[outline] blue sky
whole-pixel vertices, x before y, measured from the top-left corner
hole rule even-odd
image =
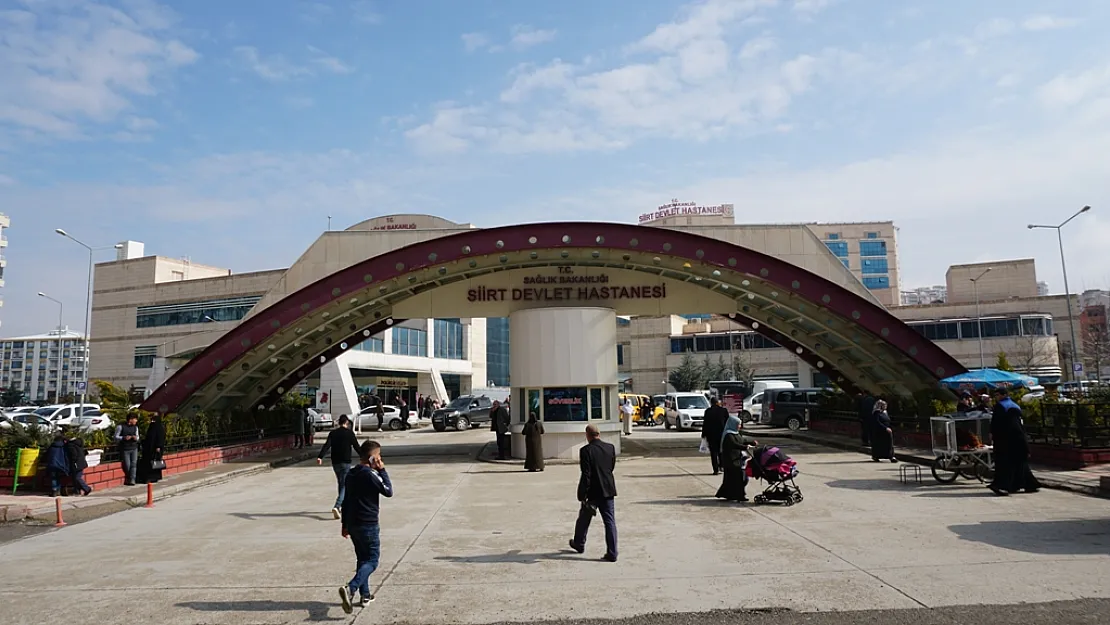
[[[1025,223],[1061,221],[1085,203],[1096,207],[1066,230],[1071,289],[1110,287],[1110,38],[1110,2],[812,0],[400,1],[202,0],[0,0],[0,210],[12,217],[2,317],[5,335],[44,331],[55,309],[34,294],[43,290],[66,301],[67,324],[81,327],[86,254],[52,232],[60,226],[94,246],[130,239],[146,242],[146,251],[244,271],[287,266],[325,229],[330,214],[337,229],[374,215],[420,211],[482,226],[557,219],[627,221],[673,197],[704,203],[734,202],[739,223],[893,219],[898,226],[904,288],[942,283],[948,264],[1033,256],[1041,279],[1062,292],[1057,246],[1052,232],[1026,230]]]

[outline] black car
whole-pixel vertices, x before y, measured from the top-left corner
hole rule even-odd
[[[764,391],[760,424],[780,427],[784,426],[793,431],[797,431],[808,424],[808,415],[818,407],[819,396],[826,389],[816,388],[794,388],[790,389],[769,389]]]
[[[451,427],[458,431],[465,431],[476,425],[490,422],[490,412],[492,408],[492,401],[486,396],[463,395],[450,402],[446,407],[436,410],[432,416],[432,424],[435,431],[442,432]]]

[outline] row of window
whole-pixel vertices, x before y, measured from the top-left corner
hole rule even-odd
[[[392,331],[392,353],[396,355],[427,357],[427,332],[423,329],[400,327],[395,327]]]
[[[3,350],[8,351],[13,349],[34,348],[36,345],[36,341],[8,341],[3,343]],[[55,339],[37,341],[40,348],[48,348],[57,349],[58,341],[55,337]],[[82,347],[83,341],[63,340],[63,348]]]
[[[880,233],[876,231],[865,232],[864,238],[869,239],[876,239],[880,238]],[[840,233],[826,233],[826,240],[840,240],[841,238]]]
[[[693,336],[671,337],[671,353],[702,352],[713,352],[730,351],[729,340],[731,336],[733,350],[763,349],[772,349],[782,347],[775,342],[759,334],[752,332],[739,332],[730,334],[706,334]]]
[[[888,276],[864,276],[861,281],[865,287],[869,289],[884,289],[890,287],[890,281]]]
[[[948,320],[921,322],[908,322],[907,324],[924,337],[933,341],[978,339],[981,324],[983,338],[995,338],[1025,336],[1050,336],[1054,335],[1053,320],[1048,316],[1026,316],[1009,318],[995,318],[978,320]]]
[[[353,347],[356,350],[378,353],[384,353],[384,339],[380,337],[372,337]]]
[[[261,300],[261,296],[246,296],[233,298],[164,305],[139,306],[136,313],[136,328],[146,328],[204,323],[209,322],[239,321],[245,317],[257,302]]]
[[[859,241],[859,254],[863,257],[883,257],[887,256],[887,249],[885,241],[878,240],[876,241]],[[836,256],[843,259],[848,257],[849,253],[848,242],[837,240],[827,240],[825,243],[829,250]]]
[[[437,358],[464,360],[467,356],[465,350],[464,327],[460,319],[434,319],[434,345],[433,354]]]
[[[861,274],[886,274],[889,272],[888,267],[888,262],[886,258],[863,258],[861,261]]]

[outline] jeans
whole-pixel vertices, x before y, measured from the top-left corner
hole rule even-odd
[[[613,498],[589,502],[597,509],[604,524],[606,544],[607,549],[606,554],[614,558],[618,556],[617,539],[617,529],[615,519],[615,503]],[[588,508],[582,506],[576,524],[573,542],[576,547],[584,548],[586,544],[586,539],[593,515],[588,512]]]
[[[52,493],[60,493],[63,479],[66,475],[66,472],[55,469],[51,469],[49,472],[51,484]]]
[[[92,489],[89,487],[83,476],[83,470],[79,470],[72,474],[71,478],[73,482],[82,492],[87,493],[91,492]]]
[[[343,503],[345,496],[345,480],[352,466],[348,464],[333,464],[333,470],[336,476],[338,491],[338,496],[334,508],[340,509]]]
[[[355,551],[357,564],[355,576],[349,581],[348,588],[352,597],[357,589],[362,596],[367,598],[371,596],[369,584],[369,578],[378,566],[380,555],[380,529],[378,525],[358,526],[348,528],[348,532]]]
[[[125,477],[125,484],[135,484],[138,465],[138,459],[139,453],[138,449],[132,449],[128,450],[120,450],[120,457],[123,470]]]

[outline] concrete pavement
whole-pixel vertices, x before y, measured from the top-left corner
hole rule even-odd
[[[538,475],[473,460],[489,432],[412,434],[384,450],[398,496],[383,505],[383,564],[373,578],[379,601],[351,619],[340,612],[335,591],[353,572],[353,553],[327,511],[335,495],[331,469],[307,463],[242,478],[161,502],[153,509],[136,509],[0,546],[6,581],[0,591],[4,623],[102,623],[156,621],[160,623],[281,623],[329,620],[433,624],[629,618],[652,613],[690,614],[654,617],[660,623],[700,623],[692,614],[713,610],[784,608],[800,612],[878,610],[904,610],[973,604],[995,605],[1110,597],[1110,512],[1105,501],[1057,491],[996,499],[978,485],[900,484],[896,465],[869,463],[858,455],[785,440],[781,446],[799,462],[805,502],[792,508],[721,504],[711,497],[718,482],[707,474],[708,459],[695,453],[697,434],[651,434],[638,430],[633,440],[660,455],[618,463],[621,558],[617,564],[602,563],[601,526],[595,527],[585,556],[564,549],[575,517],[576,466],[552,466]],[[795,620],[782,623],[912,622],[874,619],[861,611],[858,620]],[[966,621],[917,616],[914,624]]]

